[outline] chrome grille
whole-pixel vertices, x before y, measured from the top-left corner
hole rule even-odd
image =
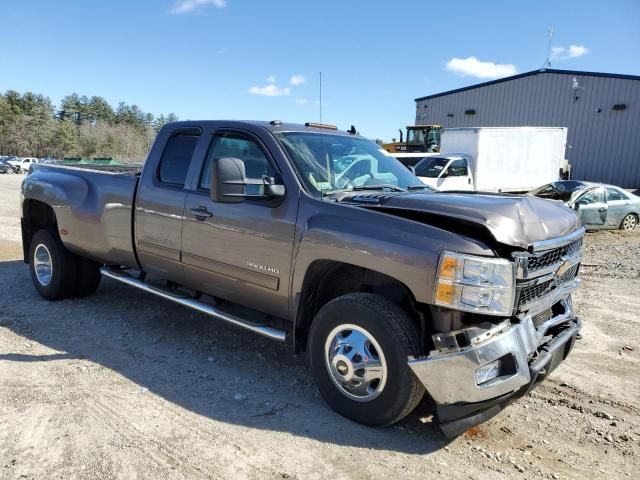
[[[518,299],[518,311],[526,310],[527,306],[532,303],[551,293],[557,288],[566,283],[571,281],[577,277],[580,264],[574,265],[561,275],[539,283],[522,287]]]
[[[536,328],[538,327],[551,318],[552,318],[553,314],[551,307],[549,307],[543,311],[533,316],[532,319],[533,323]]]
[[[572,256],[578,253],[582,247],[582,238],[579,239],[565,246],[538,254],[534,254],[527,257],[527,262],[526,267],[528,272],[535,272],[560,262],[563,256]]]

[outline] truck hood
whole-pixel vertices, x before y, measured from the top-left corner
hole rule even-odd
[[[497,241],[503,244],[526,249],[531,248],[534,243],[567,235],[579,229],[581,224],[575,212],[563,205],[558,203],[530,196],[498,194],[443,192],[436,193],[419,193],[382,195],[378,193],[370,196],[379,199],[375,203],[365,199],[368,195],[362,194],[344,200],[357,203],[364,203],[372,209],[381,208],[387,213],[393,214],[394,210],[420,212],[446,219],[454,218],[485,227]]]

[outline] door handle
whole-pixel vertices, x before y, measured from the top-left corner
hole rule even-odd
[[[197,220],[203,220],[206,218],[212,217],[214,215],[204,206],[200,206],[197,208],[193,208],[189,209],[190,214],[196,217]]]
[[[607,209],[607,207],[603,207],[598,210],[600,212],[605,212]]]

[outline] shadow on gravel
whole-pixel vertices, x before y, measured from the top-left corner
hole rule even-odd
[[[448,444],[435,424],[424,419],[432,414],[425,402],[411,416],[399,424],[388,428],[371,428],[349,421],[331,410],[319,396],[302,358],[293,356],[291,348],[226,325],[184,308],[112,281],[104,280],[98,291],[90,297],[56,302],[46,302],[34,290],[25,263],[15,261],[0,263],[0,326],[61,353],[33,356],[11,352],[0,352],[0,361],[25,362],[83,359],[99,364],[124,376],[138,385],[125,393],[143,393],[148,390],[183,408],[215,420],[250,428],[281,431],[327,443],[424,455]]]

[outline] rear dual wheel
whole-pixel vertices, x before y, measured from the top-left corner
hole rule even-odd
[[[405,417],[417,406],[424,394],[424,388],[407,365],[408,356],[418,356],[420,347],[420,335],[413,322],[399,306],[380,296],[367,293],[354,293],[342,296],[326,304],[318,313],[311,326],[309,342],[310,367],[320,393],[330,406],[339,413],[358,422],[370,425],[389,425]]]
[[[98,264],[88,259],[75,255],[65,248],[55,230],[43,229],[36,232],[31,241],[29,257],[30,269],[33,284],[40,295],[47,300],[58,300],[75,296],[84,296],[92,293],[97,289],[101,277]]]

